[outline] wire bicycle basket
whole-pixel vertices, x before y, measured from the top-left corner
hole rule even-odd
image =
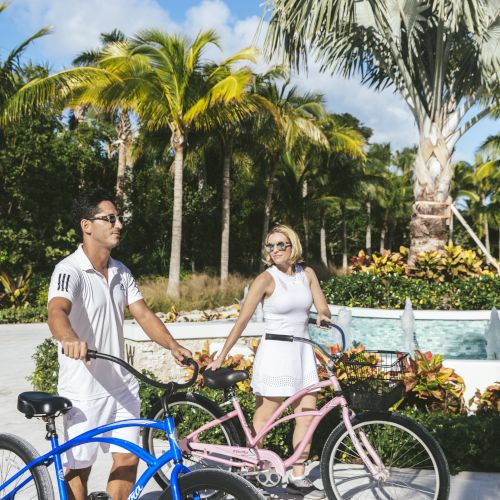
[[[336,373],[345,396],[351,407],[366,410],[386,410],[403,397],[404,391],[403,375],[405,371],[404,361],[408,354],[394,351],[371,350],[343,353],[335,364]]]

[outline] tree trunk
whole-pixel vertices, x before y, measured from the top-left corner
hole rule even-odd
[[[261,248],[263,248],[265,244],[267,235],[269,231],[269,227],[271,215],[273,196],[274,182],[274,178],[276,169],[276,165],[274,163],[271,167],[268,175],[267,184],[267,190],[264,211],[263,229],[262,233],[261,244]],[[264,264],[265,263],[261,262],[259,268],[261,272],[264,270]]]
[[[205,157],[205,153],[203,151],[202,154],[201,163],[198,172],[198,190],[202,192],[205,188],[206,190],[207,182],[207,173]]]
[[[489,231],[488,216],[486,212],[482,214],[483,220],[483,230],[484,234],[485,246],[489,254],[491,252],[490,244]],[[484,195],[481,195],[481,203],[482,207],[486,207],[486,203]]]
[[[371,202],[367,200],[366,205],[367,217],[366,238],[365,245],[366,251],[368,256],[371,255]]]
[[[413,263],[417,253],[437,250],[445,246],[448,238],[448,230],[447,226],[449,199],[452,175],[452,170],[450,166],[450,160],[454,145],[451,141],[448,145],[443,137],[442,131],[440,126],[427,120],[421,127],[420,134],[420,140],[415,163],[415,171],[413,215],[410,224],[410,232],[411,242],[408,263]]]
[[[169,277],[167,290],[167,294],[174,297],[179,297],[181,256],[182,227],[183,169],[185,138],[183,134],[172,134],[172,141],[175,153],[174,162],[174,190],[173,209],[172,232],[171,248],[169,270]]]
[[[306,199],[308,191],[308,185],[305,179],[302,186],[302,209],[303,207],[302,213],[304,233],[304,242],[305,244],[304,248],[305,250],[304,257],[307,261],[309,250],[309,222],[307,214],[307,210]]]
[[[450,210],[449,227],[449,236],[448,243],[451,245],[453,245],[453,239],[454,225],[454,221],[453,214]]]
[[[342,215],[342,222],[343,234],[342,239],[343,245],[342,268],[345,273],[348,269],[348,256],[347,233],[347,217],[345,203],[342,203],[341,207]]]
[[[384,217],[383,224],[380,237],[380,253],[384,252],[385,248],[385,242],[387,231],[388,224],[387,221],[387,214],[385,214]]]
[[[328,268],[327,250],[326,245],[326,229],[325,225],[326,221],[326,211],[324,207],[320,207],[320,251],[321,261],[327,270]]]
[[[221,247],[220,275],[221,287],[225,287],[227,283],[228,277],[229,253],[230,216],[230,171],[233,145],[232,144],[232,139],[230,138],[224,141],[223,149],[224,151],[223,166],[222,206],[222,224]]]
[[[119,208],[123,207],[125,203],[124,189],[127,165],[128,154],[131,138],[131,125],[129,116],[127,111],[122,110],[120,114],[120,119],[117,128],[119,146],[118,155],[118,164],[117,177],[115,191],[117,204]]]

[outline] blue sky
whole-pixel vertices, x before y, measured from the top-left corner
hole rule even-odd
[[[16,45],[42,26],[51,25],[54,31],[51,35],[34,43],[25,54],[35,62],[47,63],[54,71],[70,65],[72,58],[80,51],[97,47],[99,33],[118,28],[130,35],[145,27],[158,27],[168,31],[183,32],[192,36],[202,29],[215,28],[221,36],[224,54],[210,53],[213,59],[233,52],[253,43],[264,0],[12,0],[11,5],[0,16],[0,57],[4,56]],[[308,76],[301,74],[296,77],[296,82],[305,89],[324,93],[329,111],[352,113],[374,130],[373,142],[390,142],[395,150],[417,142],[417,131],[412,117],[404,101],[390,90],[378,93],[360,84],[358,79],[347,80],[320,73],[314,64]],[[499,132],[499,122],[486,117],[468,132],[459,142],[456,149],[455,160],[464,159],[471,162],[477,147],[487,136]],[[256,69],[263,69],[266,65],[261,62]]]

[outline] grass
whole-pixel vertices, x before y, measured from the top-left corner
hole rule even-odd
[[[168,278],[162,277],[149,277],[138,280],[138,284],[146,302],[154,312],[169,312],[174,305],[177,311],[189,311],[197,309],[204,310],[233,304],[242,298],[244,287],[252,280],[237,274],[230,274],[226,287],[221,290],[219,278],[203,273],[190,275],[180,283],[180,297],[176,299],[167,295]]]

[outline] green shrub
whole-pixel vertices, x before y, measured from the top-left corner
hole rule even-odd
[[[328,280],[322,282],[322,288],[329,303],[344,305],[349,307],[394,308],[403,308],[407,297],[411,299],[414,309],[472,310],[477,309],[489,309],[500,306],[500,277],[478,276],[454,280],[450,282],[443,282],[412,278],[406,276],[394,275],[381,276],[367,273],[355,273],[349,276],[335,276]]]
[[[47,312],[47,305],[40,306],[30,307],[32,306],[17,308],[13,307],[0,310],[0,324],[29,323],[46,322],[48,317]]]
[[[57,352],[57,344],[53,339],[47,338],[39,345],[38,345],[32,357],[35,363],[35,368],[33,372],[27,379],[32,385],[35,391],[42,391],[52,393],[56,393],[57,389],[57,383],[59,367]]]

